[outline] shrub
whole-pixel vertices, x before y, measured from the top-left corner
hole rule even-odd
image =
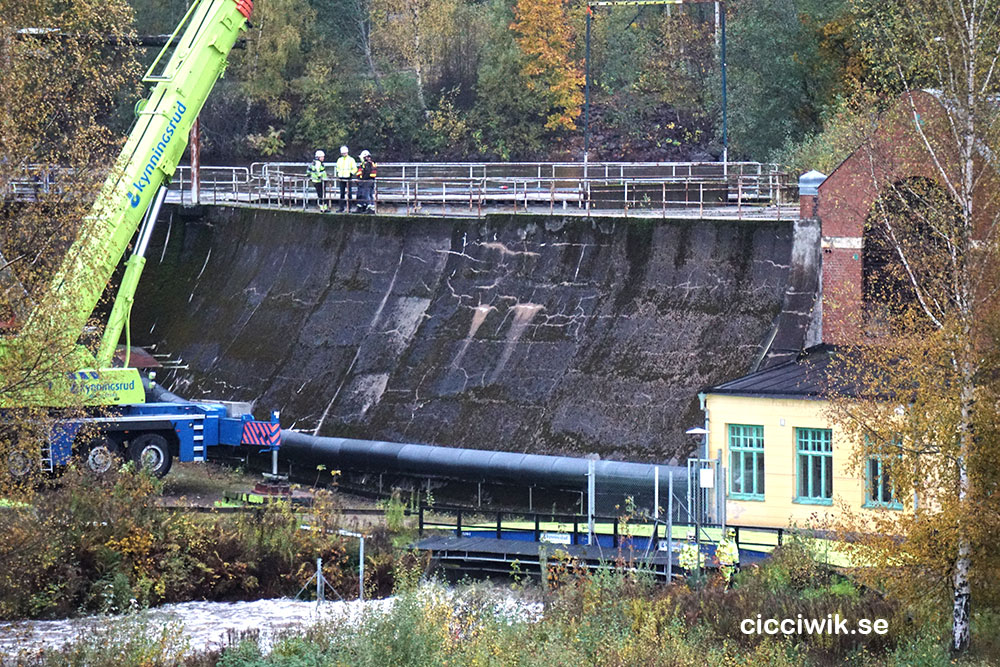
[[[37,494],[32,505],[16,506],[0,512],[0,563],[0,618],[68,616],[81,611],[118,613],[139,607],[198,598],[212,600],[237,600],[293,594],[313,575],[315,558],[322,556],[330,582],[340,590],[352,583],[343,570],[348,558],[344,541],[331,532],[331,513],[325,511],[322,502],[314,509],[314,530],[300,530],[300,518],[287,503],[273,503],[250,514],[201,516],[164,510],[156,505],[159,483],[144,473],[127,468],[101,479],[71,469],[55,487]]]

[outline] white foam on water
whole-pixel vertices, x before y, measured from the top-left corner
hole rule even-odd
[[[174,626],[187,641],[187,653],[199,653],[219,649],[229,644],[230,637],[248,633],[258,633],[262,648],[267,651],[276,637],[297,629],[302,629],[321,621],[330,622],[357,623],[366,609],[388,610],[394,599],[359,601],[308,602],[283,598],[243,602],[191,602],[165,605],[126,616],[92,616],[73,619],[0,622],[0,655],[9,659],[21,655],[58,649],[107,629],[113,624],[134,624],[154,636],[169,626]]]
[[[396,598],[361,601],[355,600],[318,603],[282,598],[243,602],[190,602],[166,605],[124,616],[93,616],[70,619],[0,622],[0,664],[16,664],[46,651],[57,651],[76,641],[105,636],[116,626],[124,632],[141,632],[154,639],[165,632],[168,636],[178,634],[178,640],[169,644],[182,646],[185,654],[190,655],[222,649],[241,637],[255,637],[264,653],[270,651],[275,641],[288,634],[303,630],[320,622],[347,625],[359,625],[367,614],[378,614],[390,611]],[[499,620],[509,623],[535,622],[542,617],[543,604],[493,592],[479,601]],[[469,610],[470,600],[462,592],[431,583],[421,587],[417,594],[429,601],[453,606],[456,615]]]

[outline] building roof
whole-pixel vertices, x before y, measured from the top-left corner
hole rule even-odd
[[[821,344],[804,350],[793,360],[779,364],[709,388],[705,393],[744,396],[763,396],[772,398],[823,399],[829,391],[829,373],[832,357],[837,348],[828,344]],[[843,392],[851,388],[842,386],[839,393]]]

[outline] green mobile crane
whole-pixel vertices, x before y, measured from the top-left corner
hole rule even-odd
[[[48,288],[15,334],[0,339],[0,365],[29,374],[41,350],[58,350],[71,370],[0,396],[0,408],[35,407],[115,407],[111,414],[94,412],[87,417],[71,419],[49,443],[48,454],[41,457],[50,467],[67,461],[74,447],[71,434],[87,421],[97,422],[103,436],[85,452],[92,467],[110,466],[114,454],[127,454],[164,475],[175,452],[184,460],[204,460],[205,448],[213,444],[256,444],[277,446],[277,416],[270,422],[255,422],[249,414],[236,415],[216,404],[145,403],[145,392],[137,369],[111,365],[122,333],[126,331],[137,285],[145,263],[144,254],[167,190],[166,186],[181,160],[191,127],[216,82],[225,69],[228,54],[247,25],[252,9],[252,0],[196,0],[143,78],[153,85],[150,95],[136,106],[137,118],[125,145],[92,208]],[[139,233],[126,267],[96,356],[78,340],[137,229]],[[7,462],[11,468],[27,465],[27,455]]]

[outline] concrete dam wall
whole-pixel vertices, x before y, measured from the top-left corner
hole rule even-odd
[[[164,213],[148,254],[148,262],[132,318],[133,342],[171,353],[187,366],[160,377],[168,387],[186,396],[253,401],[262,410],[281,409],[283,424],[325,435],[467,447],[656,461],[686,456],[698,442],[683,432],[703,422],[696,394],[704,387],[745,373],[776,339],[786,348],[801,344],[809,317],[808,308],[789,313],[789,304],[812,304],[817,272],[792,266],[798,234],[796,222],[660,220],[498,215],[479,220],[325,215],[289,211],[210,207],[200,220]]]

